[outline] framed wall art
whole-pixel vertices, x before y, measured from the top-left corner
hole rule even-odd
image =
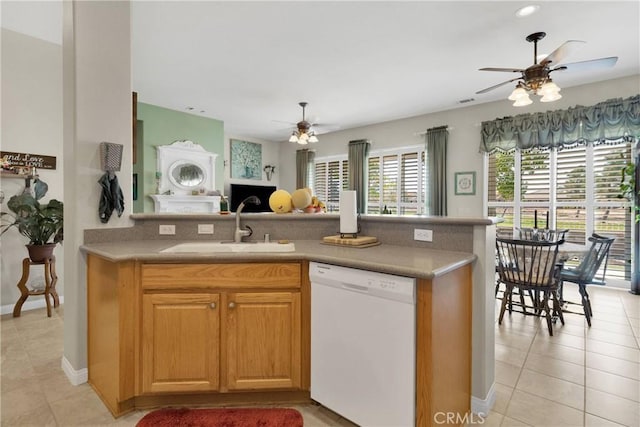
[[[455,172],[455,195],[475,195],[476,189],[476,171],[472,171],[468,172]]]
[[[246,141],[231,139],[230,140],[231,178],[248,179],[260,180],[262,177],[262,145]]]

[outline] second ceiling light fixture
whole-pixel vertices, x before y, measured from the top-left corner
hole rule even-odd
[[[303,145],[310,143],[318,142],[318,138],[316,137],[314,132],[311,128],[312,124],[305,120],[305,109],[308,102],[299,102],[299,104],[302,108],[303,113],[301,121],[296,124],[297,128],[294,132],[293,130],[291,137],[289,138],[289,142],[297,143]]]

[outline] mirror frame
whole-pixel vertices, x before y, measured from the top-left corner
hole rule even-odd
[[[198,190],[203,187],[205,192],[216,190],[215,175],[215,161],[218,154],[207,151],[200,145],[188,140],[178,140],[171,144],[156,146],[157,154],[157,171],[161,173],[159,181],[159,190],[161,194],[169,191],[175,195],[191,195],[193,190]],[[199,167],[204,173],[204,180],[197,186],[185,186],[180,184],[173,178],[171,174],[173,170],[183,164],[193,164]]]

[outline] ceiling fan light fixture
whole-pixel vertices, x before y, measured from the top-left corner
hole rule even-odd
[[[528,98],[529,96],[525,89],[524,88],[521,83],[518,83],[518,84],[508,98],[508,99],[512,101],[516,101],[520,99],[521,98]]]
[[[525,96],[522,96],[516,100],[515,101],[513,105],[513,106],[518,107],[526,106],[532,104],[533,101],[529,97],[528,93],[525,93]]]
[[[299,104],[303,111],[302,116],[302,120],[296,124],[297,128],[292,134],[289,139],[289,142],[296,143],[303,145],[307,145],[309,142],[314,143],[319,141],[315,134],[313,130],[310,131],[311,124],[305,120],[305,108],[308,102],[300,102]]]
[[[559,92],[553,92],[555,93],[550,93],[544,94],[540,100],[542,102],[552,102],[558,100],[562,98],[562,95],[559,94]]]
[[[537,93],[539,95],[544,96],[554,94],[559,94],[557,93],[561,91],[560,87],[555,84],[551,79],[548,79],[539,89]]]

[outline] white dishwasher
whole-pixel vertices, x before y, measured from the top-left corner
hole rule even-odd
[[[309,271],[311,286],[311,398],[359,425],[369,427],[377,426],[400,427],[415,425],[415,279],[404,277],[312,262]]]

